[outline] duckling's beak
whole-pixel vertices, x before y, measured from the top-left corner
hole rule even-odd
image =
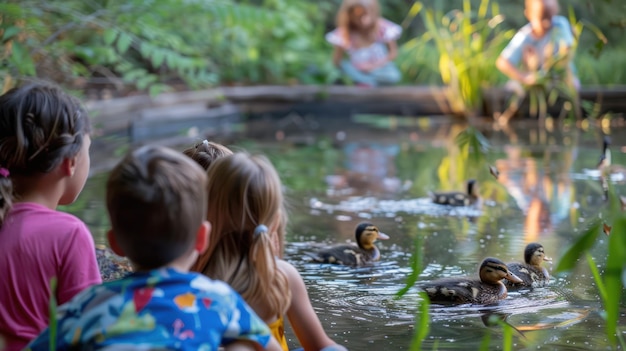
[[[377,239],[382,240],[388,240],[390,238],[387,234],[380,232],[378,232],[378,234]]]
[[[509,271],[507,275],[504,278],[514,283],[523,283],[523,280],[516,276],[516,275]]]
[[[544,256],[543,260],[546,261],[552,262],[553,259],[547,256]]]

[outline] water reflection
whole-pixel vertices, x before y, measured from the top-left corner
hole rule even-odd
[[[596,166],[602,138],[598,133],[555,128],[552,132],[518,124],[507,131],[483,129],[492,147],[483,163],[471,162],[453,140],[465,126],[442,118],[427,121],[395,118],[393,123],[379,123],[387,117],[379,116],[375,125],[371,121],[316,117],[316,130],[282,129],[284,139],[277,143],[272,124],[251,120],[237,140],[236,146],[268,154],[283,178],[290,201],[290,224],[285,257],[299,269],[306,282],[312,302],[329,335],[354,350],[408,350],[413,334],[418,295],[415,288],[398,300],[394,294],[405,286],[415,237],[422,236],[425,269],[419,279],[426,280],[459,275],[477,275],[477,264],[487,255],[506,261],[523,261],[523,249],[528,242],[540,241],[548,254],[556,260],[604,203],[600,184],[582,171]],[[500,316],[502,321],[515,328],[514,339],[515,349],[597,350],[610,348],[605,340],[599,298],[587,265],[581,264],[569,274],[554,277],[550,287],[509,293],[509,298],[494,306],[431,307],[431,327],[424,349],[478,349],[486,335],[491,336],[490,349],[501,346],[503,339],[502,327],[489,324],[490,316]],[[369,219],[392,238],[378,244],[383,260],[373,267],[354,268],[311,263],[305,256],[310,247],[354,240],[354,226],[364,219]],[[103,176],[90,179],[78,203],[69,209],[85,219],[99,241],[108,224],[102,203]],[[477,178],[484,206],[455,208],[433,205],[427,195],[432,190],[461,189],[469,177]],[[601,271],[605,261],[607,241],[602,237],[591,252]],[[626,164],[626,157],[618,145],[614,146],[613,163]],[[626,129],[613,129],[613,141],[626,140]],[[501,174],[496,180],[490,173],[488,165],[495,165]],[[310,142],[289,144],[288,140],[301,140],[304,134]],[[337,131],[345,131],[340,141],[336,141]],[[618,191],[624,192],[624,185],[616,184]]]

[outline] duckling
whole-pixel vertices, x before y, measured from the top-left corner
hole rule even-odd
[[[479,268],[479,279],[467,277],[454,278],[454,277],[439,279],[421,284],[421,289],[425,291],[429,297],[431,302],[439,303],[458,304],[490,304],[495,303],[507,297],[508,292],[506,287],[501,280],[506,279],[512,282],[521,283],[521,279],[509,271],[505,263],[498,259],[489,257],[484,259]]]
[[[358,246],[354,244],[341,244],[329,247],[318,252],[313,258],[317,262],[357,266],[365,265],[380,260],[380,252],[374,243],[377,239],[384,240],[389,239],[389,236],[383,233],[374,225],[368,222],[364,222],[357,225],[355,232],[355,236]]]
[[[545,285],[550,281],[550,276],[546,268],[541,266],[543,261],[551,261],[551,259],[545,255],[544,248],[540,243],[530,243],[525,247],[524,254],[524,259],[525,263],[520,263],[516,262],[507,264],[510,271],[521,279],[523,283],[515,283],[507,281],[505,283],[509,288],[514,287],[540,287]]]
[[[467,193],[459,192],[434,192],[430,193],[430,197],[434,203],[442,205],[463,206],[467,206],[473,204],[478,200],[478,196],[476,192],[476,181],[472,179],[467,181]]]
[[[626,180],[626,167],[619,165],[612,164],[611,152],[610,148],[611,140],[608,136],[605,136],[603,140],[603,150],[597,167],[599,169],[601,176],[606,175],[612,181],[620,182]]]

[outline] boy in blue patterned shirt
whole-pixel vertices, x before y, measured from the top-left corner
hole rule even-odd
[[[58,350],[78,349],[101,350],[107,349],[142,350],[217,350],[220,345],[227,350],[282,350],[265,324],[228,284],[188,271],[200,253],[206,249],[211,225],[205,220],[207,201],[207,178],[205,172],[192,160],[178,152],[162,147],[146,146],[128,154],[110,174],[107,184],[106,203],[112,228],[108,233],[109,244],[115,253],[128,257],[133,264],[135,272],[120,280],[92,286],[58,309],[56,336],[47,328],[27,347],[32,350],[48,350],[53,337]]]

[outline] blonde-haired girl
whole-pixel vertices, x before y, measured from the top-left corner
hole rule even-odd
[[[326,40],[334,46],[333,63],[337,66],[353,81],[359,85],[366,86],[373,86],[397,83],[401,79],[400,74],[393,61],[397,55],[397,46],[396,42],[402,31],[401,27],[385,19],[380,16],[380,8],[377,0],[344,0],[337,14],[337,28],[326,35]],[[342,59],[347,52],[349,60]]]
[[[309,300],[304,281],[292,265],[277,257],[276,232],[284,228],[286,219],[283,209],[282,185],[278,174],[268,159],[263,156],[252,156],[245,153],[237,153],[231,156],[216,159],[208,169],[208,219],[212,225],[212,232],[207,251],[199,257],[194,269],[214,279],[223,280],[232,286],[270,327],[274,336],[281,344],[284,350],[288,350],[283,325],[283,316],[286,312],[296,336],[305,350],[344,349],[327,336]]]

